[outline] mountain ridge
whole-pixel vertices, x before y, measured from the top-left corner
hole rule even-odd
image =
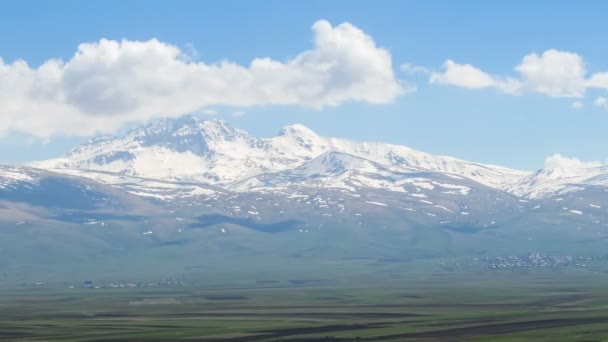
[[[377,163],[406,172],[417,171],[432,171],[448,173],[469,178],[498,189],[505,189],[529,173],[498,166],[471,162],[447,156],[440,156],[414,150],[409,147],[378,142],[360,142],[347,139],[323,137],[303,125],[297,124],[286,126],[271,138],[257,138],[244,131],[233,128],[221,120],[201,120],[192,116],[183,116],[178,118],[156,120],[131,130],[121,137],[98,139],[84,144],[62,157],[31,164],[46,169],[56,169],[73,168],[122,173],[126,175],[167,180],[190,181],[227,186],[258,175],[293,169],[327,152],[340,152],[371,160]]]

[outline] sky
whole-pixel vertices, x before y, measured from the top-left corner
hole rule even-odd
[[[272,136],[287,124],[300,123],[323,135],[406,145],[422,151],[525,170],[540,169],[547,158],[556,154],[605,164],[608,156],[608,47],[601,39],[608,30],[608,2],[525,1],[493,2],[411,1],[131,1],[23,1],[3,3],[0,13],[0,163],[23,163],[60,156],[94,135],[119,134],[127,128],[150,119],[191,113],[206,118],[220,118],[257,136]]]

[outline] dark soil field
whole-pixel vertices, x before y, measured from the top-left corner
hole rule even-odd
[[[604,341],[608,339],[608,277],[603,273],[549,270],[522,273],[514,271],[478,273],[462,272],[396,277],[394,268],[389,275],[376,274],[366,280],[333,282],[330,278],[294,282],[292,278],[260,281],[251,280],[250,286],[237,286],[197,284],[135,288],[74,288],[46,286],[5,289],[0,292],[0,340],[5,341],[257,341],[554,341]]]

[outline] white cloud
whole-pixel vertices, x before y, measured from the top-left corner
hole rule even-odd
[[[547,169],[564,169],[568,170],[589,168],[598,167],[602,166],[602,163],[598,161],[594,161],[588,162],[582,161],[576,158],[571,158],[563,156],[560,154],[555,154],[545,159],[544,168]]]
[[[585,64],[582,57],[574,53],[555,50],[555,48],[544,52],[540,55],[533,53],[525,56],[520,64],[514,68],[521,74],[523,87],[528,90],[554,97],[582,97],[585,92],[585,77],[586,73]]]
[[[587,81],[587,86],[593,88],[599,88],[608,89],[608,72],[599,72],[592,75],[591,76]]]
[[[580,109],[584,108],[584,103],[580,101],[576,101],[571,104],[571,108],[576,109]]]
[[[175,46],[153,39],[146,41],[116,41],[104,39],[94,43],[82,43],[73,57],[67,61],[52,59],[35,68],[20,60],[9,64],[0,59],[0,132],[17,131],[47,138],[53,134],[88,135],[98,132],[111,132],[128,122],[145,120],[158,116],[173,115],[201,111],[210,106],[221,105],[244,107],[263,105],[295,105],[319,109],[328,106],[336,106],[347,101],[358,101],[376,104],[388,103],[410,89],[395,79],[390,52],[376,45],[372,38],[351,24],[344,23],[334,27],[326,21],[320,20],[313,25],[314,47],[285,62],[273,60],[267,57],[254,59],[247,67],[226,61],[213,64],[195,61],[196,53],[191,46],[184,51]]]
[[[469,64],[459,64],[451,60],[444,61],[443,72],[434,72],[429,79],[430,83],[449,85],[471,89],[497,88],[504,92],[514,94],[518,93],[521,86],[520,82],[510,78],[502,79],[496,76],[491,75]]]
[[[447,60],[443,66],[443,72],[439,73],[432,73],[430,80],[431,83],[447,84],[472,89],[478,89],[498,86],[498,81],[494,77],[469,64],[458,64],[451,60]]]
[[[402,71],[409,74],[431,74],[432,71],[428,68],[423,66],[407,63],[400,65],[401,72]]]
[[[430,83],[444,84],[472,89],[495,88],[505,93],[511,94],[538,93],[553,97],[563,97],[580,98],[584,96],[587,88],[603,88],[608,89],[608,72],[601,72],[588,75],[584,59],[576,53],[551,49],[545,51],[541,54],[533,53],[524,56],[519,64],[515,66],[516,76],[500,76],[492,75],[470,64],[459,64],[449,59],[445,62],[441,71],[432,73],[429,79]]]
[[[220,113],[217,110],[209,108],[208,108],[201,110],[201,114],[208,115],[217,115]]]
[[[594,105],[598,107],[607,108],[608,106],[608,99],[602,96],[598,97],[594,100]]]

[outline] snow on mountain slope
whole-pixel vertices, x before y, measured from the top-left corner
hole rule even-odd
[[[21,186],[32,187],[37,183],[39,178],[44,171],[31,168],[22,167],[14,166],[6,166],[0,165],[0,189],[13,189]]]
[[[221,189],[199,183],[178,182],[144,178],[123,175],[123,174],[101,171],[77,169],[58,169],[61,173],[94,180],[100,183],[106,184],[143,198],[165,201],[173,201],[187,199],[200,196],[204,196],[207,198],[215,198],[219,195],[225,192]]]
[[[577,160],[557,155],[547,158],[544,167],[536,172],[525,177],[511,186],[505,189],[519,196],[531,198],[540,198],[558,195],[582,190],[592,186],[601,186],[608,187],[608,166],[603,166],[598,163],[587,163]]]
[[[270,139],[274,147],[285,146],[301,146],[306,147],[295,150],[298,154],[313,158],[324,152],[331,151],[340,152],[367,159],[383,165],[390,166],[405,172],[418,171],[432,171],[448,173],[463,176],[489,186],[501,189],[518,180],[528,173],[497,166],[480,164],[466,161],[451,157],[435,155],[414,150],[405,146],[395,145],[379,142],[359,142],[343,139],[321,137],[302,125],[295,125],[284,128],[278,136]],[[310,151],[307,155],[302,152]]]
[[[261,157],[257,149],[250,146],[258,144],[258,139],[250,136],[245,132],[233,129],[220,120],[202,121],[190,116],[185,116],[177,119],[161,119],[131,130],[122,138],[107,138],[93,140],[77,148],[62,158],[43,162],[36,165],[45,168],[74,168],[121,173],[126,175],[169,180],[192,181],[215,183],[246,177],[264,170],[264,162],[256,163],[257,169],[247,167],[246,156]]]
[[[282,211],[286,208],[297,208],[309,222],[316,216],[324,218],[323,222],[348,222],[357,227],[367,222],[371,225],[379,225],[383,218],[395,217],[396,222],[406,221],[458,230],[490,228],[502,223],[519,214],[519,206],[517,198],[503,191],[491,188],[469,179],[432,171],[418,171],[402,172],[367,159],[338,152],[326,152],[320,156],[294,169],[259,175],[234,184],[230,188],[241,194],[255,194],[261,201],[257,203],[274,202],[278,198],[292,202],[286,206],[280,202],[276,202],[275,211]],[[256,212],[264,216],[270,215],[256,204]],[[270,195],[274,200],[264,201]]]
[[[500,167],[469,162],[450,157],[438,156],[413,150],[407,147],[376,142],[359,142],[343,139],[322,137],[302,125],[294,125],[283,128],[278,135],[270,138],[257,138],[244,131],[232,128],[221,120],[204,121],[192,116],[185,116],[175,119],[163,119],[154,121],[130,131],[122,138],[98,138],[80,146],[62,158],[38,162],[35,166],[50,169],[80,169],[105,171],[140,177],[174,181],[200,182],[222,186],[228,186],[261,174],[278,172],[293,169],[327,152],[335,151],[366,159],[400,172],[427,171],[443,172],[468,178],[489,186],[502,189],[507,187],[524,177],[527,173]]]
[[[140,209],[144,211],[151,207],[149,203],[136,196],[124,192],[114,187],[105,185],[86,178],[72,176],[29,167],[17,166],[6,166],[0,165],[0,203],[9,204],[13,206],[17,205],[24,210],[39,213],[40,211],[51,212],[55,215],[67,212],[71,214],[77,211],[93,211],[114,212],[135,211]]]
[[[330,151],[323,154],[295,168],[274,173],[261,174],[231,185],[230,189],[241,191],[254,191],[269,190],[279,187],[288,187],[293,184],[300,186],[346,189],[355,192],[360,188],[375,188],[392,191],[405,192],[402,180],[407,173],[397,171],[367,159],[339,152]],[[415,173],[417,169],[412,169],[408,175]]]

